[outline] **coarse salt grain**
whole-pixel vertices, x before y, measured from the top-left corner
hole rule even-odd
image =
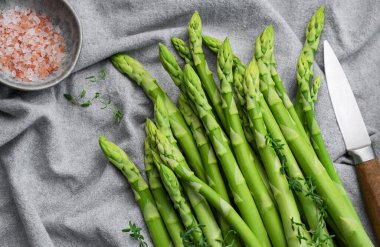
[[[45,79],[50,74],[59,69],[62,63],[64,56],[65,48],[59,27],[54,27],[50,17],[30,9],[22,9],[17,6],[11,10],[0,10],[0,70],[4,73],[15,78],[17,80],[27,82]]]

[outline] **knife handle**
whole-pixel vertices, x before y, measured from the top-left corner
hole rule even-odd
[[[373,230],[378,241],[380,244],[380,164],[378,160],[374,159],[367,161],[356,165],[356,170],[361,192],[366,206],[366,210],[371,222]]]

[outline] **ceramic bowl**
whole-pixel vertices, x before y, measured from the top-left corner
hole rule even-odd
[[[75,66],[79,56],[82,44],[82,30],[80,21],[74,10],[67,1],[63,0],[0,0],[0,9],[4,10],[13,9],[17,6],[22,9],[28,8],[47,15],[51,17],[54,26],[58,26],[60,29],[64,40],[65,50],[65,55],[63,59],[61,67],[46,78],[35,82],[22,82],[15,79],[10,76],[6,75],[0,71],[0,82],[13,88],[28,91],[39,90],[51,87],[57,84],[69,76]]]

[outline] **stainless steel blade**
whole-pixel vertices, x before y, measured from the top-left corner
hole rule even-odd
[[[341,65],[340,64],[334,52],[328,42],[324,40],[324,56],[325,72],[328,88],[336,118],[345,142],[347,151],[350,151],[361,148],[366,147],[371,145],[371,143],[367,130],[360,111],[350,85]]]

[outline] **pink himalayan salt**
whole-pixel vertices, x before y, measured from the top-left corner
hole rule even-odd
[[[54,27],[50,17],[30,9],[21,9],[17,7],[15,9],[9,10],[0,10],[0,70],[10,76],[21,81],[28,82],[42,80],[55,71],[61,66],[65,50],[63,39],[59,27]]]

